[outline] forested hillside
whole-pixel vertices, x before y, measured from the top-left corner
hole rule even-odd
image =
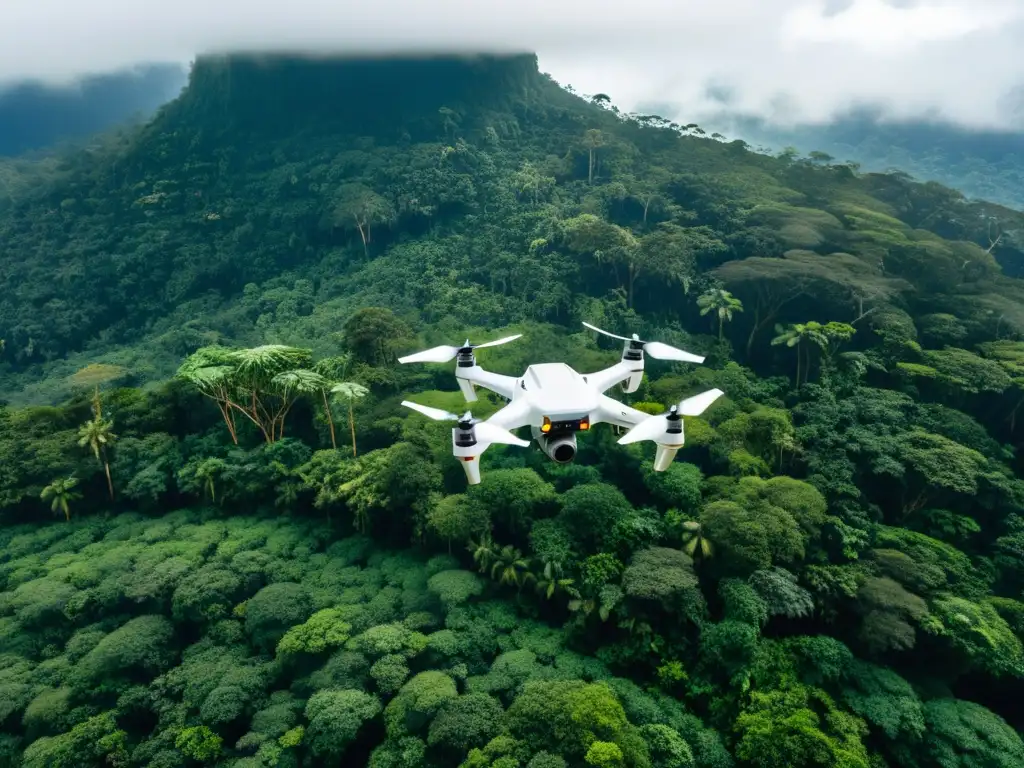
[[[1024,482],[1020,479],[1024,380],[1024,216],[899,174],[859,174],[851,166],[760,155],[735,142],[568,94],[523,57],[350,62],[231,58],[199,60],[185,92],[146,126],[32,173],[0,207],[4,405],[0,418],[0,766],[345,766],[467,768],[647,767],[1012,768],[1024,764]],[[701,418],[686,419],[687,444],[667,473],[652,472],[652,445],[619,445],[607,424],[580,438],[576,461],[557,466],[536,449],[494,446],[484,455],[482,484],[470,487],[451,453],[451,428],[400,407],[403,398],[462,412],[451,365],[398,365],[397,356],[431,345],[523,333],[515,343],[477,353],[487,368],[518,375],[529,363],[562,360],[583,372],[613,363],[622,348],[581,328],[581,321],[707,354],[704,366],[648,360],[644,386],[627,401],[651,414],[713,385],[727,393]],[[483,396],[472,412],[486,418],[501,402]]]
[[[859,110],[839,116],[830,123],[782,128],[772,127],[757,119],[739,119],[724,117],[713,122],[724,133],[741,136],[752,144],[767,145],[777,152],[793,146],[806,155],[816,151],[826,153],[841,161],[857,162],[865,171],[888,171],[896,168],[922,181],[936,181],[959,190],[971,198],[992,201],[1024,212],[1024,131],[987,131],[963,129],[951,124],[918,120],[891,121],[878,111]]]
[[[124,72],[88,77],[71,86],[50,86],[40,83],[1,84],[0,89],[0,158],[38,150],[49,151],[58,143],[87,139],[97,133],[128,121],[148,119],[160,105],[177,95],[183,85],[184,71],[180,67],[172,65],[152,65]]]

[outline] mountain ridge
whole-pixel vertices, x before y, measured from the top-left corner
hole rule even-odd
[[[1024,132],[1017,130],[990,131],[962,129],[953,124],[929,120],[888,120],[880,109],[857,109],[838,115],[826,124],[788,127],[772,126],[760,118],[722,115],[705,121],[708,127],[726,134],[740,137],[754,145],[766,145],[775,153],[795,146],[801,153],[824,152],[841,161],[854,161],[868,171],[888,171],[897,169],[923,181],[935,181],[959,190],[970,198],[1000,204],[1024,212]]]
[[[471,64],[452,56],[442,83],[422,61],[349,64],[287,60],[201,63],[195,85],[148,123],[61,158],[0,210],[0,387],[10,401],[0,406],[0,763],[53,768],[356,765],[378,768],[791,768],[1024,764],[1024,436],[1024,282],[1010,273],[1024,252],[1020,214],[902,174],[870,173],[820,157],[773,156],[649,115],[621,115],[602,94],[582,100],[519,58]],[[467,486],[447,425],[402,406],[404,399],[456,413],[467,406],[448,365],[400,365],[410,351],[522,333],[516,342],[479,351],[486,370],[518,376],[532,363],[560,361],[585,374],[619,361],[623,343],[585,330],[582,320],[612,332],[666,343],[703,356],[701,365],[649,360],[638,391],[606,393],[652,415],[712,387],[726,393],[699,417],[685,417],[685,447],[665,472],[654,472],[652,442],[622,445],[607,423],[581,432],[575,461],[557,465],[537,445],[488,448],[479,485]],[[487,417],[506,403],[482,391],[472,413]],[[296,92],[253,91],[260,82]]]
[[[0,157],[22,155],[33,152],[54,152],[63,142],[84,142],[95,134],[135,122],[145,122],[163,104],[175,97],[185,83],[185,73],[182,68],[170,65],[141,66],[132,71],[87,77],[71,86],[56,87],[27,82],[0,88]]]
[[[846,166],[819,169],[812,163],[777,160],[748,151],[743,141],[721,143],[647,116],[629,116],[569,93],[538,70],[535,55],[500,57],[309,61],[283,57],[209,57],[197,61],[188,86],[140,129],[122,134],[106,148],[65,158],[63,171],[0,222],[0,232],[15,249],[46,254],[43,262],[0,256],[3,269],[17,287],[0,305],[0,330],[6,340],[8,374],[32,376],[38,365],[109,344],[139,343],[139,328],[168,338],[177,355],[192,306],[224,306],[245,289],[301,267],[315,274],[329,261],[360,274],[373,275],[372,254],[387,256],[390,247],[431,231],[454,234],[490,207],[534,195],[538,215],[562,183],[587,200],[581,209],[630,218],[655,202],[650,225],[689,210],[681,232],[693,239],[697,262],[710,269],[727,260],[783,253],[787,245],[765,225],[756,229],[764,242],[707,238],[707,227],[723,226],[743,233],[742,219],[777,197],[797,206],[827,204],[828,189],[844,187],[888,201],[871,203],[909,225],[980,245],[1014,273],[1024,265],[1019,215],[991,203],[966,203],[950,190],[908,183],[886,173],[858,176]],[[651,188],[636,177],[649,162],[640,153],[665,154],[686,147],[673,170]],[[336,221],[338,191],[346,183],[347,202],[385,226],[369,226],[373,244],[364,244],[349,212]],[[552,321],[569,306],[566,298],[534,319]],[[811,181],[810,194],[786,191],[787,179]],[[281,98],[305,100],[307,112],[280,109]],[[371,100],[379,82],[390,82],[381,109]],[[59,322],[42,322],[38,310],[57,307]],[[27,276],[45,263],[57,280]],[[491,281],[479,275],[466,285],[487,292]],[[71,299],[87,284],[91,301],[85,306]],[[639,285],[646,291],[664,291],[642,273]],[[312,84],[275,93],[298,77]],[[406,92],[417,94],[411,107],[400,97]],[[521,226],[512,207],[508,227]],[[552,219],[551,237],[563,226]],[[447,72],[441,82],[430,67]],[[522,249],[528,242],[498,247]]]

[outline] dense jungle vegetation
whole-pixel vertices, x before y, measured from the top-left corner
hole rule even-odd
[[[601,93],[587,100],[562,89],[525,56],[506,59],[346,62],[199,60],[187,90],[146,126],[44,168],[24,166],[0,213],[4,406],[0,410],[0,766],[130,766],[617,767],[1010,768],[1024,764],[1024,509],[1019,412],[1024,399],[1024,283],[1006,274],[1024,259],[1022,216],[898,174],[867,174],[817,158],[767,157],[693,127],[616,111]],[[402,398],[462,411],[451,365],[398,366],[396,356],[427,346],[522,332],[522,340],[478,353],[483,366],[514,375],[532,362],[563,360],[584,371],[614,363],[621,348],[582,329],[580,320],[707,354],[705,366],[648,361],[645,383],[629,402],[652,413],[712,385],[727,392],[703,417],[687,420],[687,444],[667,473],[652,473],[652,445],[619,446],[607,424],[584,437],[575,463],[559,467],[534,448],[492,447],[482,460],[484,483],[471,487],[451,455],[450,428],[399,407]],[[484,418],[502,403],[483,395],[472,411]]]
[[[66,142],[83,141],[96,134],[127,122],[139,123],[181,90],[184,73],[179,65],[152,65],[104,75],[87,76],[72,86],[49,86],[34,81],[13,85],[6,82],[0,92],[0,167],[6,157],[14,157],[35,151],[51,154]]]
[[[797,147],[806,153],[812,151],[824,152],[840,160],[857,162],[867,171],[885,171],[899,169],[918,179],[936,181],[961,191],[969,197],[998,203],[1024,211],[1024,132],[964,129],[950,124],[920,120],[891,121],[879,110],[852,110],[823,125],[804,125],[793,128],[775,128],[755,118],[723,118],[715,122],[723,133],[742,136],[752,144],[765,144],[779,151],[789,146]]]

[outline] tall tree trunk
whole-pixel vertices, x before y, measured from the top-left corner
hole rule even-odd
[[[362,222],[356,219],[357,226],[359,231],[364,249],[364,256],[368,257],[368,248],[367,244],[368,240],[366,231],[364,229]]]
[[[762,326],[762,322],[760,318],[761,310],[760,306],[755,307],[754,323],[747,340],[746,349],[746,355],[749,363],[749,359],[752,353],[752,350],[755,338]]]
[[[234,444],[238,446],[238,439],[236,430],[232,415],[228,406],[219,402],[217,404],[221,412],[229,432]]]
[[[322,395],[324,403],[326,417],[328,422],[331,440],[332,444],[332,448],[336,449],[337,447],[335,437],[335,429],[330,407],[326,396],[326,392],[322,390]]]
[[[103,462],[110,496],[111,500],[114,500],[114,492],[112,484],[112,481],[109,464],[106,457],[105,450],[106,449],[102,450]]]
[[[1023,404],[1024,406],[1024,397],[1022,397],[1016,404],[1012,410],[1009,418],[1010,424],[1010,430],[1012,434],[1015,430],[1016,418],[1018,411]]]
[[[356,437],[354,429],[354,422],[353,403],[351,399],[349,401],[349,420],[353,453],[353,457],[356,457]]]
[[[798,389],[800,385],[801,375],[802,350],[798,343],[797,348],[797,359],[796,382],[796,386]]]
[[[246,415],[253,424],[257,426],[263,436],[266,443],[271,445],[274,441],[275,422],[271,421],[269,425],[270,427],[270,431],[268,431],[267,425],[258,418],[255,417],[244,409],[240,408],[241,412]]]
[[[719,331],[718,336],[720,342],[723,338],[723,326],[724,322],[723,317],[719,313],[718,322],[718,329]]]

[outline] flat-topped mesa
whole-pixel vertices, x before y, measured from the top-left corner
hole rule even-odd
[[[415,142],[419,130],[433,133],[441,107],[472,106],[475,110],[507,106],[510,100],[522,99],[524,89],[551,83],[539,73],[535,54],[474,54],[370,56],[313,56],[252,54],[202,56],[195,61],[182,96],[164,109],[163,119],[173,127],[186,123],[232,133],[270,135],[330,127],[346,134],[379,135],[405,130]]]

